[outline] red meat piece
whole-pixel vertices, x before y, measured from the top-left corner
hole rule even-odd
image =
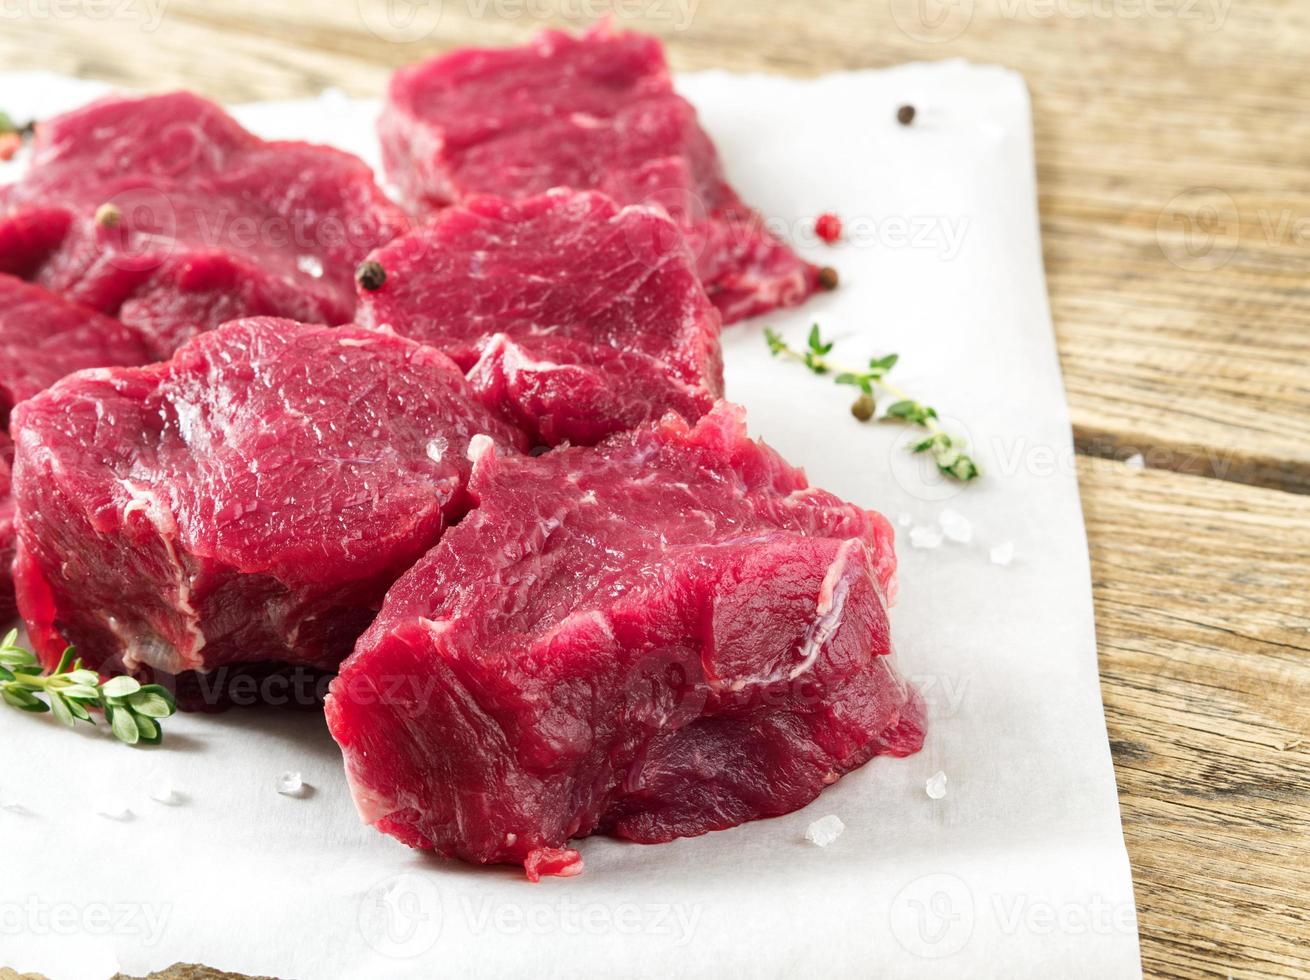
[[[443,354],[407,340],[357,328],[336,329],[252,318],[200,335],[163,364],[76,374],[15,408],[11,428],[18,449],[14,477],[19,541],[17,575],[19,605],[39,652],[48,664],[70,642],[89,666],[148,678],[190,672],[216,672],[235,665],[281,663],[326,670],[334,668],[373,617],[387,588],[467,510],[468,442],[485,433],[507,448],[525,448],[523,437],[477,402],[457,368]],[[210,692],[226,691],[222,674],[205,680]]]
[[[326,323],[348,323],[354,312],[353,272],[359,259],[406,228],[406,218],[378,189],[367,166],[348,153],[297,142],[266,142],[246,131],[216,105],[188,92],[146,97],[112,96],[40,124],[26,176],[0,196],[0,271],[30,279],[138,328],[157,359],[165,357],[197,332],[243,316],[272,315]]]
[[[51,292],[8,275],[0,274],[0,425],[6,424],[12,407],[73,372],[87,368],[142,365],[151,359],[138,333],[120,322]]]
[[[371,255],[386,271],[385,283],[373,292],[360,286],[358,321],[374,327],[388,326],[407,337],[438,347],[459,364],[488,403],[510,416],[538,442],[588,444],[673,410],[697,419],[723,394],[718,314],[703,291],[677,228],[664,214],[645,208],[620,208],[600,193],[559,190],[515,203],[481,196],[443,211],[430,226],[402,237]]]
[[[907,755],[921,747],[922,701],[892,670],[885,600],[895,567],[891,526],[882,518],[808,486],[803,474],[745,435],[741,412],[724,402],[692,427],[675,415],[592,448],[567,448],[534,457],[498,457],[485,440],[475,445],[470,491],[479,506],[391,589],[382,610],[332,684],[326,713],[363,818],[409,845],[472,861],[523,864],[529,875],[576,873],[581,864],[566,842],[596,832],[643,842],[664,842],[798,809],[828,785],[877,754]]]
[[[510,198],[534,195],[555,187],[601,190],[622,204],[655,203],[666,209],[685,230],[708,294],[728,323],[805,300],[819,285],[819,272],[767,231],[759,216],[742,201],[725,178],[716,152],[690,104],[675,93],[659,40],[600,24],[579,37],[548,30],[523,47],[504,49],[463,49],[401,70],[394,75],[379,126],[386,172],[416,209],[439,208],[481,192]]]

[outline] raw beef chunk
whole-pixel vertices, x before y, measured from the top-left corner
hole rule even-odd
[[[12,578],[16,541],[14,522],[16,506],[11,491],[13,444],[7,435],[0,431],[0,623],[6,623],[13,619],[17,612]]]
[[[767,447],[746,438],[741,412],[723,402],[692,427],[674,415],[591,448],[563,448],[538,457],[500,458],[485,439],[476,442],[470,489],[479,506],[391,589],[379,615],[333,682],[326,712],[362,817],[403,842],[470,861],[522,863],[530,876],[577,873],[581,862],[567,841],[595,832],[659,843],[798,809],[828,785],[877,754],[909,755],[922,745],[921,700],[893,671],[885,603],[895,566],[891,528],[884,519],[815,488]]]
[[[159,359],[199,331],[242,316],[273,315],[326,323],[348,323],[354,312],[353,272],[359,259],[403,230],[407,219],[379,191],[368,168],[357,158],[337,150],[295,142],[265,142],[246,131],[216,105],[186,92],[141,98],[109,97],[40,125],[28,174],[0,198],[0,271],[36,281],[139,329]]]
[[[401,237],[372,255],[385,270],[385,282],[374,291],[360,287],[359,322],[373,326],[388,326],[403,335],[437,347],[454,359],[489,403],[509,415],[539,442],[588,444],[674,410],[691,419],[699,418],[723,392],[718,313],[705,295],[678,229],[662,212],[640,207],[620,208],[600,193],[559,190],[515,203],[492,197],[476,197],[442,212],[430,226]]]
[[[522,436],[475,401],[458,369],[441,353],[404,339],[353,327],[334,329],[259,318],[235,322],[191,340],[164,364],[75,374],[15,409],[11,427],[18,448],[14,476],[19,541],[16,571],[20,608],[43,659],[55,660],[66,641],[92,666],[149,676],[222,671],[234,665],[272,662],[333,669],[375,614],[386,589],[467,510],[468,442],[484,433],[506,449],[525,446]]]
[[[138,333],[118,321],[11,276],[0,274],[0,425],[6,425],[13,406],[73,372],[84,368],[141,365],[151,360]]]
[[[669,211],[685,229],[707,291],[727,322],[801,302],[819,286],[819,272],[770,234],[725,179],[716,152],[690,104],[674,92],[662,49],[657,39],[598,25],[579,38],[548,30],[524,47],[493,50],[464,49],[399,71],[394,75],[379,126],[386,172],[416,209],[441,207],[480,192],[518,198],[558,187],[601,190],[622,203],[655,203]]]
[[[122,323],[8,275],[0,274],[0,429],[6,427],[14,405],[40,391],[74,371],[90,367],[140,365],[150,360],[138,335]],[[0,448],[0,608],[0,623],[13,618],[15,610],[11,571],[15,550],[14,504],[10,494],[10,468],[14,448],[6,435]]]

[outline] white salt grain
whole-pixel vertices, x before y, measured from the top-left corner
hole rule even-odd
[[[943,541],[942,533],[935,528],[924,526],[914,526],[910,532],[910,542],[913,547],[918,548],[930,549],[939,547]]]
[[[825,847],[834,842],[844,831],[845,825],[841,819],[835,815],[828,815],[811,823],[806,830],[805,839],[816,846]]]
[[[440,463],[443,459],[449,448],[449,444],[447,439],[441,436],[434,436],[426,445],[426,455],[434,462]]]
[[[947,789],[947,779],[946,774],[942,771],[938,771],[927,780],[925,786],[925,790],[928,797],[934,800],[939,800],[945,797]]]
[[[297,265],[300,270],[315,279],[322,278],[324,271],[322,263],[318,258],[312,255],[300,255],[297,260]]]
[[[100,815],[109,819],[121,821],[131,817],[131,811],[123,800],[117,797],[107,797],[99,800],[96,805],[95,812]]]
[[[967,544],[972,540],[973,530],[971,522],[961,514],[951,509],[946,509],[939,515],[939,524],[946,538],[956,543]]]
[[[1131,469],[1140,470],[1145,469],[1146,464],[1143,455],[1139,453],[1135,453],[1124,460],[1125,464]]]
[[[912,515],[906,512],[901,512],[897,518],[897,523],[901,526],[909,526],[913,520]]]
[[[1015,549],[1013,542],[1008,541],[995,546],[990,549],[990,559],[993,564],[1002,566],[1006,566],[1010,564],[1014,557]]]
[[[178,801],[178,797],[172,786],[169,782],[162,780],[157,780],[151,787],[149,794],[152,800],[167,805],[175,805]]]
[[[277,779],[277,793],[288,796],[299,796],[303,792],[304,784],[300,772],[285,772]]]

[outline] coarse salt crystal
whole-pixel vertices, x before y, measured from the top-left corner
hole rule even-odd
[[[916,548],[932,549],[940,546],[943,539],[942,533],[935,528],[924,526],[914,526],[910,532],[910,541],[912,546]]]
[[[304,784],[300,772],[285,772],[277,779],[277,793],[288,796],[299,796],[303,792]]]
[[[972,540],[973,530],[971,522],[961,514],[951,509],[946,509],[939,515],[939,524],[946,538],[957,543],[967,544]]]
[[[1004,566],[1009,565],[1013,559],[1015,551],[1014,543],[1008,541],[995,546],[990,549],[990,559],[993,564]]]
[[[925,786],[925,790],[929,798],[935,800],[939,800],[945,797],[947,790],[947,779],[946,774],[942,771],[938,771],[927,780]]]
[[[297,265],[300,270],[313,278],[322,278],[324,271],[322,263],[316,256],[310,255],[300,255],[297,260]]]
[[[835,815],[828,815],[811,823],[806,830],[805,839],[816,846],[825,847],[831,844],[841,835],[845,828],[844,822]]]
[[[1135,453],[1123,460],[1130,469],[1141,470],[1146,468],[1144,456],[1140,453]]]
[[[97,814],[112,820],[126,820],[132,816],[131,810],[121,798],[113,797],[107,797],[98,801],[95,808]]]
[[[907,512],[901,512],[897,518],[897,523],[901,526],[909,526],[913,520],[912,515]]]
[[[448,450],[449,446],[448,440],[441,436],[434,436],[427,444],[425,449],[427,457],[434,462],[440,463]]]
[[[161,779],[152,784],[149,794],[152,800],[167,805],[175,805],[178,801],[178,797],[171,784],[166,781]]]

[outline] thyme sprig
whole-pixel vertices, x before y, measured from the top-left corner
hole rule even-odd
[[[176,710],[174,698],[166,688],[156,684],[142,685],[131,676],[116,676],[102,683],[97,672],[83,667],[81,659],[75,659],[73,647],[66,648],[54,672],[44,673],[34,653],[16,645],[17,630],[11,630],[0,643],[0,699],[14,708],[35,713],[49,712],[71,728],[79,721],[95,724],[90,711],[102,711],[115,737],[127,744],[158,744],[162,739],[161,719],[171,716]]]
[[[834,343],[823,339],[817,323],[812,326],[804,350],[793,349],[773,328],[765,328],[765,340],[773,356],[798,362],[816,375],[835,375],[834,383],[856,387],[861,393],[851,407],[852,414],[862,422],[876,417],[878,391],[884,391],[895,399],[884,411],[881,419],[901,421],[925,429],[927,436],[909,447],[915,453],[929,453],[940,472],[963,483],[977,478],[981,472],[974,460],[964,452],[964,440],[950,435],[942,426],[935,409],[913,398],[886,377],[899,360],[897,353],[870,359],[865,370],[857,370],[838,364],[830,356]]]

